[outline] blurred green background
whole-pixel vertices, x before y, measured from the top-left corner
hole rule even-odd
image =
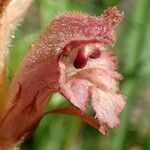
[[[100,15],[106,7],[117,5],[124,13],[124,21],[119,26],[117,30],[118,38],[117,42],[114,48],[117,54],[119,61],[119,70],[124,75],[124,79],[121,84],[121,88],[127,97],[127,105],[121,116],[121,124],[118,128],[111,130],[107,137],[102,136],[98,131],[77,118],[72,116],[54,115],[48,115],[43,119],[31,139],[22,145],[21,149],[24,150],[150,150],[150,0],[35,0],[35,1],[29,10],[24,20],[14,34],[11,46],[9,66],[9,79],[11,80],[22,58],[26,51],[48,24],[56,16],[62,12],[72,11],[82,11],[92,15]],[[53,108],[68,105],[64,98],[58,94],[55,94],[52,99],[49,105],[49,108]]]

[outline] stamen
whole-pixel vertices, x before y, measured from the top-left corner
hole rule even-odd
[[[99,57],[100,57],[101,53],[99,49],[97,48],[96,47],[90,56],[90,58],[95,59]]]
[[[83,45],[79,47],[78,50],[76,57],[73,64],[76,69],[80,69],[86,66],[87,62],[89,57],[93,59],[95,59],[99,57],[100,57],[101,53],[100,49],[96,47],[95,47],[92,45]]]
[[[80,47],[78,51],[77,55],[74,61],[74,66],[76,69],[80,69],[86,66],[88,59],[88,55],[85,54],[84,47]]]

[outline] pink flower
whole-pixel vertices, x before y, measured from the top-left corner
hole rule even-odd
[[[122,79],[122,76],[116,71],[117,67],[116,55],[107,47],[115,43],[115,35],[114,30],[116,25],[122,20],[122,16],[115,6],[105,11],[101,18],[92,17],[82,13],[68,13],[58,17],[51,23],[43,34],[35,44],[31,47],[21,64],[11,84],[9,91],[8,100],[9,102],[1,120],[0,125],[0,142],[4,145],[10,145],[23,142],[22,141],[26,138],[31,135],[37,124],[44,114],[44,108],[47,106],[49,97],[55,92],[59,92],[65,96],[75,107],[67,109],[61,109],[55,110],[49,113],[74,114],[100,130],[103,134],[107,133],[108,128],[115,128],[120,122],[118,116],[123,109],[125,105],[124,97],[121,93],[118,86],[118,81]],[[89,116],[86,113],[90,102],[96,114],[95,117]]]

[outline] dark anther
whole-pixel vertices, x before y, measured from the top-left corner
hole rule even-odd
[[[88,56],[86,54],[85,56],[84,49],[82,46],[78,51],[77,55],[74,61],[74,66],[76,69],[80,69],[86,66],[88,60]]]
[[[95,59],[99,57],[100,57],[101,53],[99,49],[97,48],[95,48],[93,52],[90,56],[90,58]]]

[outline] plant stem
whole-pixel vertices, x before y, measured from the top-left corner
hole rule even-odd
[[[32,1],[33,0],[12,0],[7,3],[6,4],[5,8],[3,11],[3,12],[0,17],[0,114],[2,113],[4,106],[6,102],[7,96],[6,98],[7,93],[6,82],[7,70],[7,66],[8,52],[8,48],[10,41],[12,35],[13,38],[13,33],[17,25],[20,20],[24,15],[26,11],[30,5]]]

